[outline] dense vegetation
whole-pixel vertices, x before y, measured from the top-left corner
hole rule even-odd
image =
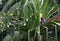
[[[4,4],[6,5],[3,5],[3,7],[0,12],[0,41],[40,41],[41,39],[40,40],[40,35],[44,36],[43,37],[43,40],[42,41],[46,40],[47,41],[58,41],[59,40],[57,35],[57,31],[58,33],[60,30],[59,26],[60,28],[59,24],[56,24],[60,22],[58,18],[58,20],[56,19],[55,18],[55,17],[60,15],[59,5],[58,2],[59,4],[58,0],[6,0],[8,1]],[[55,14],[56,14],[55,16],[51,16]],[[54,19],[56,20],[53,20]]]

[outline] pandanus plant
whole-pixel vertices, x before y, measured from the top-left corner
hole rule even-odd
[[[1,14],[1,27],[2,29],[1,30],[3,32],[4,30],[7,30],[7,36],[2,40],[5,41],[5,40],[7,41],[6,38],[8,38],[8,36],[9,36],[9,39],[10,41],[36,41],[35,37],[36,38],[36,36],[37,36],[37,41],[40,41],[41,39],[40,39],[40,34],[44,32],[42,31],[45,27],[46,31],[47,32],[46,35],[47,35],[47,41],[48,41],[48,28],[53,28],[53,27],[56,27],[56,25],[59,26],[56,24],[56,21],[51,22],[52,21],[52,18],[51,17],[54,13],[58,12],[59,10],[58,10],[58,4],[57,4],[57,0],[16,0],[16,3],[13,3],[15,0],[14,1],[11,1],[11,2],[9,1],[6,4],[2,10],[2,14]],[[57,34],[56,34],[56,38],[57,38]],[[59,13],[56,14],[59,15]],[[56,33],[57,33],[57,30],[56,30]],[[8,34],[10,34],[8,35]],[[19,35],[17,36],[17,35]],[[56,40],[57,41],[57,39]],[[2,27],[3,27],[3,28]],[[36,35],[37,34],[37,35]],[[10,36],[9,35],[10,35]]]

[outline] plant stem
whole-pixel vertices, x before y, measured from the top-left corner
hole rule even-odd
[[[40,41],[40,24],[37,28],[38,40],[39,41]]]
[[[30,31],[28,31],[28,41],[30,41]]]
[[[55,33],[56,41],[58,41],[57,30],[56,24],[55,26]]]
[[[47,41],[48,41],[48,28],[46,26],[46,37]]]
[[[35,41],[36,37],[36,29],[35,27],[34,37],[34,41]]]

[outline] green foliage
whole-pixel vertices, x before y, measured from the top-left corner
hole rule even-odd
[[[18,2],[14,2],[16,3],[12,5],[12,4],[14,1],[15,0],[10,1],[12,0],[8,1],[2,10],[1,13],[0,18],[1,16],[0,21],[0,27],[1,25],[0,30],[3,31],[1,30],[5,31],[3,30],[9,30],[7,31],[13,34],[9,34],[13,37],[11,41],[16,41],[14,36],[14,32],[17,31],[19,32],[19,36],[15,36],[18,37],[18,41],[23,41],[21,40],[26,41],[24,40],[29,41],[32,39],[32,41],[34,41],[36,36],[36,32],[38,35],[37,34],[38,38],[38,41],[40,41],[40,35],[41,31],[40,33],[40,27],[41,29],[46,27],[51,28],[55,27],[55,25],[60,26],[54,22],[52,22],[48,21],[52,19],[50,18],[52,14],[53,15],[55,13],[59,11],[57,11],[58,9],[58,7],[57,0],[19,0]],[[41,18],[43,18],[47,21],[43,24],[41,24],[41,20],[40,22]],[[40,14],[42,14],[42,16],[40,19]],[[31,34],[30,36],[31,32],[33,32],[32,36]],[[59,14],[60,13],[58,13],[58,14]],[[8,36],[8,33],[7,34]],[[17,34],[17,33],[16,32],[16,34]],[[7,37],[7,36],[6,35],[6,37]],[[4,37],[4,39],[5,39],[5,38]]]

